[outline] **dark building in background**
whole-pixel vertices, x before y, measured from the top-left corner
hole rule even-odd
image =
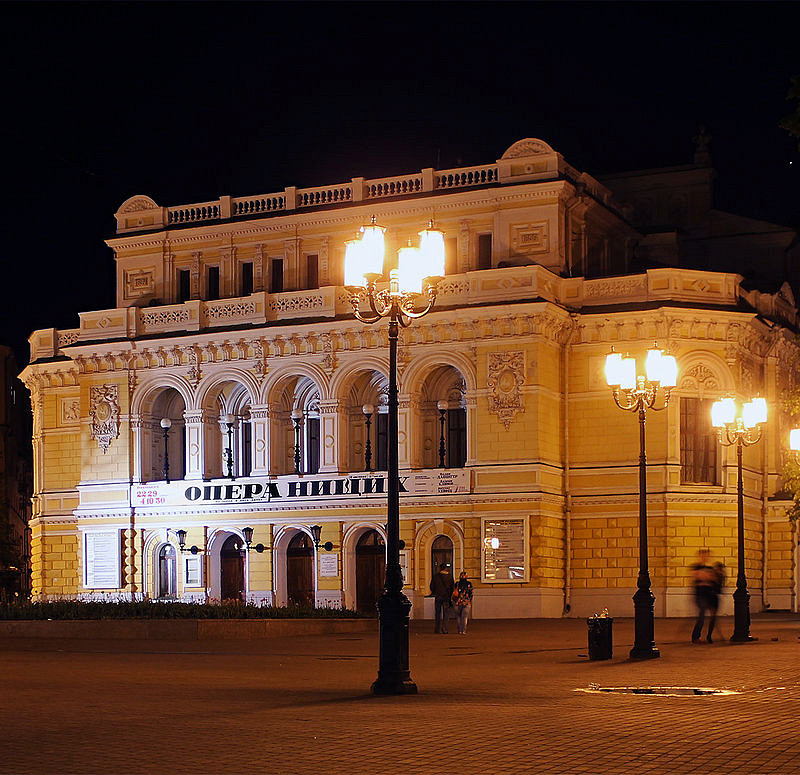
[[[19,370],[11,349],[0,345],[0,383],[2,390],[0,401],[0,522],[0,596],[28,595],[30,586],[30,546],[28,524],[31,508],[32,480],[31,427],[28,391],[17,378]]]

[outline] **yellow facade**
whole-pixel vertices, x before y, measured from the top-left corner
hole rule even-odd
[[[401,494],[402,563],[414,617],[429,616],[428,583],[437,563],[448,562],[474,580],[476,617],[586,615],[605,607],[628,616],[639,567],[639,427],[635,414],[617,409],[602,374],[608,349],[642,355],[657,340],[679,360],[679,381],[665,410],[647,412],[646,434],[649,564],[658,615],[686,615],[692,608],[687,568],[704,546],[736,575],[736,451],[717,446],[704,482],[687,481],[687,402],[765,394],[772,410],[761,441],[744,451],[745,566],[755,606],[797,607],[797,536],[776,501],[787,433],[779,396],[797,384],[796,311],[790,298],[744,290],[739,275],[674,268],[630,269],[634,246],[644,238],[622,215],[611,191],[585,174],[581,177],[541,140],[516,143],[497,164],[440,174],[432,170],[390,181],[355,180],[345,185],[168,208],[135,196],[116,213],[117,308],[81,314],[79,329],[34,331],[25,382],[32,391],[36,466],[32,546],[35,595],[213,599],[231,596],[284,604],[305,591],[317,605],[361,606],[379,568],[387,512],[380,473],[366,473],[364,404],[376,406],[370,438],[376,465],[388,360],[386,328],[357,323],[341,280],[344,243],[373,213],[386,228],[389,245],[402,246],[434,213],[447,238],[448,268],[435,309],[400,334],[399,472],[412,489]],[[454,467],[438,465],[444,416],[447,446],[464,454]],[[312,545],[310,526],[321,526],[320,548]],[[301,409],[298,444],[290,412]],[[164,477],[163,445],[168,445],[170,483]],[[248,551],[243,528],[254,529]]]

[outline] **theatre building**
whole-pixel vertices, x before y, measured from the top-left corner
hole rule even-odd
[[[765,396],[770,411],[759,442],[744,449],[745,556],[753,608],[797,609],[797,531],[785,517],[781,477],[790,428],[780,398],[798,385],[797,311],[791,285],[765,276],[792,255],[792,231],[712,210],[710,168],[701,148],[693,164],[599,180],[575,169],[544,141],[525,138],[487,165],[420,172],[166,207],[143,195],[132,196],[116,212],[117,234],[106,241],[116,260],[116,308],[79,313],[77,328],[36,330],[30,338],[31,362],[22,375],[33,396],[35,473],[31,543],[33,594],[38,597],[305,602],[374,611],[385,570],[388,352],[387,325],[359,323],[343,281],[345,243],[372,219],[385,228],[387,273],[401,249],[432,221],[445,235],[446,269],[433,310],[401,330],[398,359],[401,564],[414,618],[430,616],[429,579],[443,564],[467,573],[475,585],[475,617],[583,616],[608,606],[612,614],[631,615],[638,568],[639,426],[636,415],[617,408],[602,371],[610,349],[642,358],[654,342],[677,358],[678,378],[665,410],[647,412],[646,434],[649,559],[657,615],[684,615],[693,609],[687,568],[705,546],[734,573],[737,561],[737,449],[720,445],[709,423],[712,400]],[[750,255],[766,275],[743,281]]]

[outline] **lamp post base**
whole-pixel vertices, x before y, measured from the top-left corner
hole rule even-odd
[[[746,586],[746,581],[740,579],[737,583],[737,590],[733,593],[734,607],[734,631],[729,641],[736,643],[751,642],[758,640],[750,635],[750,595]]]
[[[657,647],[640,647],[634,646],[631,650],[629,654],[630,659],[634,659],[639,660],[659,658],[661,653]]]
[[[650,589],[650,583],[649,574],[640,572],[637,592],[633,595],[634,607],[634,628],[635,632],[634,645],[630,652],[630,658],[639,660],[659,658],[661,653],[654,643],[654,604],[655,598]]]
[[[379,621],[379,667],[378,676],[371,687],[372,693],[378,695],[394,695],[417,694],[417,686],[410,677],[409,662],[409,618],[411,603],[402,592],[389,593],[385,592],[378,601]]]

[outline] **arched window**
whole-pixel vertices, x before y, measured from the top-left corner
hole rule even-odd
[[[452,576],[452,570],[454,549],[452,540],[448,536],[442,535],[438,535],[434,540],[431,547],[431,567],[432,569],[431,576],[435,575],[443,567],[448,567]]]
[[[174,547],[170,544],[165,544],[160,547],[157,557],[158,558],[157,577],[157,597],[163,599],[169,599],[177,597],[177,570],[176,553]]]
[[[185,405],[182,397],[174,388],[167,388],[155,398],[150,415],[151,419],[150,438],[150,455],[144,457],[145,464],[149,456],[149,470],[145,468],[145,481],[160,481],[165,479],[165,473],[171,481],[183,479],[185,475],[186,455],[186,433],[184,417]],[[165,472],[165,451],[168,464]]]

